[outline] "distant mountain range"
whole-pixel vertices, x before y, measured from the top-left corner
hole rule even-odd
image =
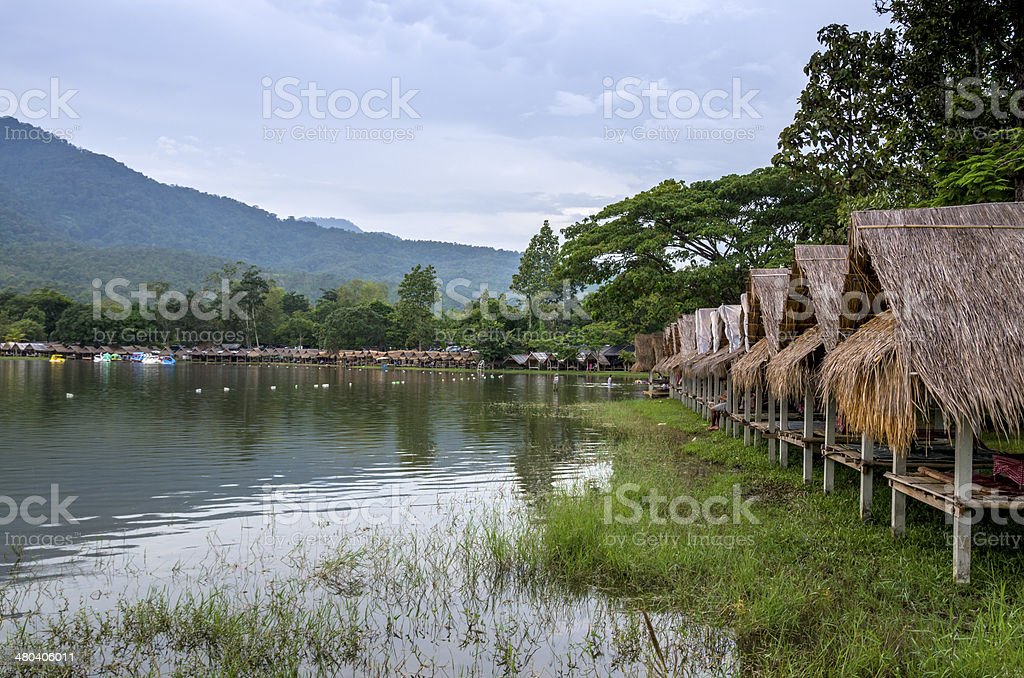
[[[518,252],[444,242],[404,240],[389,234],[363,232],[349,220],[332,218],[281,219],[266,211],[229,198],[157,182],[115,160],[42,135],[35,127],[7,117],[0,119],[0,243],[0,286],[24,291],[49,284],[78,297],[88,296],[94,278],[124,277],[134,282],[163,281],[177,288],[199,288],[205,276],[227,262],[241,261],[258,265],[288,289],[310,294],[352,278],[386,281],[394,287],[415,264],[433,264],[444,281],[465,277],[474,289],[483,283],[493,290],[507,290],[521,258]]]
[[[364,232],[362,229],[348,219],[327,217],[301,217],[300,220],[314,223],[325,228],[337,228],[342,230],[360,233]]]

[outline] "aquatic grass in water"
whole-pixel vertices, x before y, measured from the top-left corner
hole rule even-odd
[[[385,675],[426,673],[443,675],[560,674],[570,675],[729,674],[735,669],[731,638],[716,631],[691,625],[685,617],[668,611],[647,611],[646,603],[568,592],[542,570],[540,527],[531,511],[500,502],[491,508],[457,506],[430,531],[383,527],[352,532],[329,557],[314,561],[298,548],[293,556],[296,571],[288,578],[261,579],[259,556],[227,583],[207,584],[224,578],[223,564],[214,559],[208,572],[192,573],[136,599],[125,597],[107,612],[85,612],[29,615],[3,622],[5,648],[77,649],[77,665],[3,668],[0,673],[70,675],[121,672],[190,675]],[[28,601],[22,598],[13,606],[22,609]],[[16,587],[5,587],[4,600]],[[175,596],[169,590],[188,592]]]

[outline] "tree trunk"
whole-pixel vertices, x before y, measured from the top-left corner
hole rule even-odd
[[[1015,202],[1024,202],[1024,175],[1017,175],[1015,182]]]

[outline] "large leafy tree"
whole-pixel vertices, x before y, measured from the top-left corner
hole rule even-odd
[[[892,19],[892,27],[881,32],[850,32],[846,26],[830,25],[818,32],[823,49],[813,54],[805,70],[808,78],[794,122],[780,135],[780,151],[774,162],[813,177],[852,207],[905,206],[934,201],[936,184],[975,155],[990,156],[996,146],[1016,137],[1005,132],[1024,127],[1022,92],[1024,88],[1024,15],[1019,0],[953,0],[939,3],[928,0],[875,0],[876,11]],[[1013,184],[1013,198],[1024,200],[1024,174],[1011,162],[989,166],[1005,173],[996,179]],[[982,189],[959,193],[965,201],[987,195],[1005,197],[1005,192]]]
[[[555,277],[555,272],[559,255],[559,240],[549,224],[549,220],[545,220],[539,232],[532,237],[521,259],[517,273],[512,278],[512,289],[526,297],[530,309],[535,305],[544,301],[543,297],[548,296],[550,301],[556,301],[561,289]],[[528,325],[532,327],[534,314],[531,310],[528,317]]]
[[[557,273],[582,286],[599,286],[587,297],[586,306],[595,320],[614,321],[628,331],[647,330],[658,326],[679,311],[739,298],[748,268],[787,262],[794,242],[823,242],[837,237],[832,229],[836,205],[832,198],[818,189],[810,178],[797,176],[785,169],[763,168],[745,175],[730,175],[713,181],[685,182],[670,179],[647,191],[614,204],[564,230],[565,240]]]
[[[429,265],[425,267],[416,264],[403,278],[398,289],[398,301],[395,307],[395,326],[396,338],[402,343],[408,346],[415,346],[421,349],[434,343],[436,338],[436,320],[433,310],[439,299],[438,280],[434,267]]]
[[[327,318],[321,329],[321,345],[328,350],[372,348],[377,349],[385,348],[392,321],[392,309],[384,303],[377,301],[366,305],[337,307]]]

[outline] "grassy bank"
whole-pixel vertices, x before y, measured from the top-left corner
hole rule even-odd
[[[825,496],[818,485],[804,486],[798,467],[784,470],[769,466],[764,448],[753,449],[720,433],[706,433],[704,422],[676,401],[636,401],[595,405],[587,415],[607,428],[615,443],[612,483],[576,496],[556,495],[541,508],[543,528],[536,554],[546,572],[575,588],[589,587],[645,600],[652,608],[681,610],[696,621],[734,630],[744,674],[1001,676],[1020,675],[1024,661],[1024,557],[1012,546],[974,547],[973,584],[959,588],[952,584],[950,530],[939,512],[909,501],[907,536],[895,542],[888,531],[888,491],[882,480],[876,481],[876,523],[864,526],[858,518],[855,474],[838,469],[836,493]],[[622,496],[631,501],[655,489],[663,497],[691,497],[701,502],[716,495],[732,500],[737,484],[743,500],[752,500],[751,518],[731,519],[732,506],[719,507],[710,515],[731,514],[725,524],[656,522],[665,513],[645,503],[642,518],[636,524],[617,524],[614,516],[632,516],[633,509],[613,495],[633,483],[638,489]],[[982,523],[975,530],[1011,541],[1022,531]],[[683,507],[677,514],[687,518],[691,509]]]

